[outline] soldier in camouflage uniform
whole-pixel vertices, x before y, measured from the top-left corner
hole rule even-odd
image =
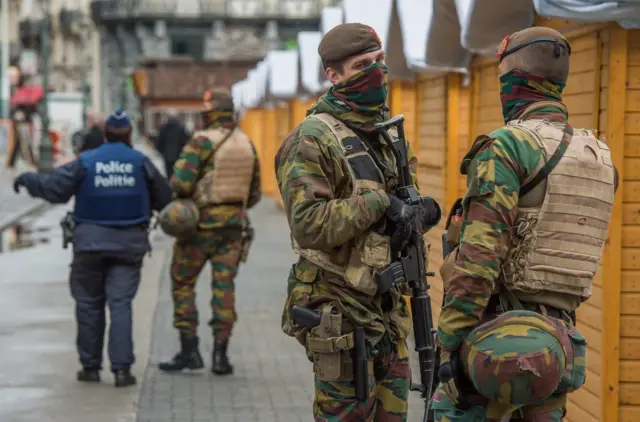
[[[609,148],[590,131],[571,128],[561,96],[569,73],[570,44],[558,31],[535,26],[504,38],[498,52],[502,106],[506,125],[488,135],[479,136],[463,160],[461,171],[467,175],[468,192],[461,202],[461,223],[450,217],[448,224],[449,237],[457,247],[445,260],[441,272],[445,285],[445,299],[438,326],[438,342],[441,349],[440,385],[433,398],[435,420],[448,422],[503,421],[553,422],[562,420],[565,414],[567,393],[579,388],[585,383],[586,361],[586,341],[575,327],[575,309],[590,297],[592,282],[598,268],[609,225],[617,179]]]
[[[181,350],[171,361],[160,363],[160,370],[171,371],[202,368],[203,364],[199,351],[197,334],[198,316],[195,301],[195,283],[205,263],[209,261],[212,267],[212,318],[210,322],[214,338],[212,372],[222,375],[232,373],[233,368],[228,359],[227,352],[229,338],[236,319],[234,281],[240,261],[248,245],[242,238],[242,230],[248,226],[247,209],[253,207],[261,197],[259,165],[257,154],[251,141],[236,125],[232,98],[228,90],[218,89],[205,95],[205,107],[202,115],[205,129],[194,134],[192,138],[185,146],[174,168],[171,186],[177,198],[193,199],[198,208],[199,221],[194,235],[176,240],[171,268],[172,290],[174,305],[174,325],[180,332]]]
[[[387,72],[380,40],[374,30],[366,25],[351,23],[337,26],[325,35],[318,48],[327,77],[334,86],[308,111],[307,118],[285,139],[275,158],[276,175],[291,230],[293,248],[301,256],[291,269],[288,282],[288,295],[282,318],[283,332],[301,341],[314,364],[315,384],[314,416],[316,421],[406,421],[408,395],[411,375],[406,340],[411,328],[411,317],[404,297],[406,285],[395,286],[387,293],[379,293],[373,277],[374,270],[385,267],[390,261],[391,251],[400,248],[407,237],[408,223],[412,215],[409,207],[392,194],[399,180],[393,155],[373,125],[389,117],[385,105]],[[364,327],[369,355],[368,365],[369,385],[368,399],[364,402],[356,400],[350,351],[353,347],[353,330],[360,326]],[[294,323],[292,308],[295,304],[321,313],[331,309],[332,327],[317,327],[310,330]],[[436,202],[425,197],[427,226],[434,226],[440,218],[440,210]],[[415,184],[416,156],[407,144],[409,162]]]

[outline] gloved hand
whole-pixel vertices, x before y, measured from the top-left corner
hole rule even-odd
[[[462,373],[461,363],[456,352],[453,353],[445,350],[441,350],[440,355],[440,366],[438,370],[438,375],[439,379],[442,384],[445,394],[454,405],[458,406],[460,397],[459,390],[456,382]]]
[[[415,216],[415,210],[400,199],[394,195],[388,194],[390,204],[386,211],[385,215],[390,223],[391,232],[391,247],[393,251],[398,251],[405,247],[409,239],[412,227],[412,223]]]
[[[436,226],[439,222],[441,218],[441,209],[438,203],[433,199],[429,197],[420,197],[420,212],[422,224],[424,229],[430,228]]]
[[[19,189],[21,186],[25,186],[24,180],[25,178],[24,172],[23,174],[21,174],[14,179],[13,188],[14,192],[17,194],[19,193]]]

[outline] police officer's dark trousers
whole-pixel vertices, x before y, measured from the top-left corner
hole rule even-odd
[[[112,371],[130,368],[134,361],[132,333],[132,302],[139,287],[142,262],[144,255],[119,252],[104,252],[89,251],[75,253],[71,266],[70,281],[71,293],[76,302],[77,336],[77,345],[80,361],[85,369],[102,369],[102,354],[106,321],[106,305],[109,309],[110,319],[108,350]]]

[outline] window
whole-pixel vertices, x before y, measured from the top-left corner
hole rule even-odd
[[[198,60],[203,59],[204,53],[204,38],[202,35],[180,34],[172,35],[171,48],[172,55],[177,56],[188,56]]]

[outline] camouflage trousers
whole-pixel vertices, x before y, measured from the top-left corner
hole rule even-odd
[[[314,418],[315,422],[407,422],[409,388],[411,383],[411,370],[408,351],[405,341],[398,345],[396,351],[385,357],[375,357],[374,362],[374,374],[370,374],[369,381],[369,398],[367,402],[358,402],[355,396],[355,385],[353,381],[340,381],[332,382],[315,379]]]
[[[561,422],[566,414],[566,394],[551,397],[538,403],[521,407],[500,404],[496,402],[491,402],[480,396],[465,396],[469,401],[475,404],[468,409],[464,410],[459,409],[447,398],[441,384],[433,395],[432,407],[434,411],[434,420],[438,422],[507,422],[511,421],[524,422]]]
[[[235,310],[235,292],[234,279],[237,273],[241,249],[240,235],[228,231],[222,232],[212,231],[198,233],[193,237],[185,241],[178,241],[174,244],[173,257],[171,267],[172,293],[174,304],[174,327],[184,334],[196,334],[199,320],[195,299],[195,287],[197,279],[205,264],[209,261],[211,265],[211,282],[212,296],[211,301],[212,317],[209,323],[216,339],[228,339],[237,318]]]

